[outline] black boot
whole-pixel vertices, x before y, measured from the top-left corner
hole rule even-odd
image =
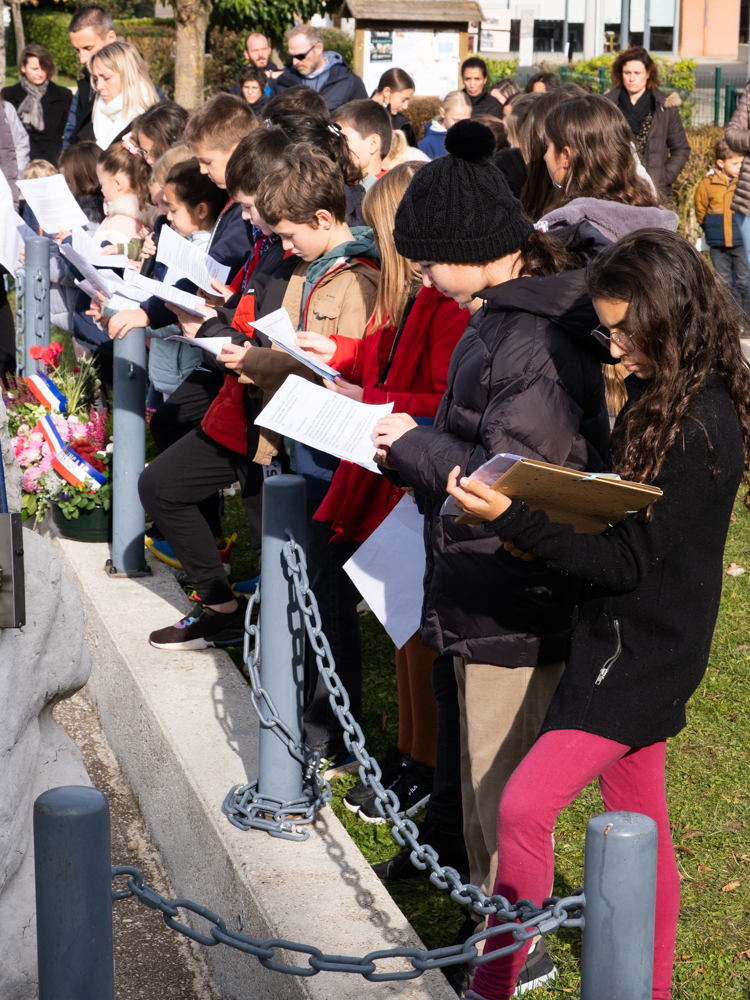
[[[431,845],[438,854],[440,864],[456,869],[465,881],[468,877],[468,860],[462,832],[441,831],[428,817],[422,824],[417,824],[419,832],[419,843]],[[419,878],[429,878],[430,869],[421,870],[412,864],[410,856],[411,852],[410,847],[405,847],[395,857],[372,866],[373,870],[380,880],[385,884],[403,880]]]

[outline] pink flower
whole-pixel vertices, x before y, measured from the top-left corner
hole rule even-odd
[[[37,467],[42,475],[48,471],[52,466],[53,452],[47,447],[41,461]]]
[[[39,480],[42,474],[41,469],[38,467],[27,469],[24,473],[22,481],[22,490],[27,493],[39,491]]]

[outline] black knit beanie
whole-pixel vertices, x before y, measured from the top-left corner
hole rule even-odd
[[[397,252],[408,259],[445,263],[482,263],[500,258],[518,250],[534,230],[532,224],[523,214],[520,202],[510,193],[503,175],[490,161],[495,148],[495,140],[490,128],[469,118],[458,122],[446,132],[445,145],[447,155],[437,158],[417,171],[402,199],[395,216],[394,241]]]

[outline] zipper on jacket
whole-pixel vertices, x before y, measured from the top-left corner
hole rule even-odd
[[[595,685],[600,685],[607,675],[613,665],[621,654],[622,648],[619,619],[614,619],[613,622],[617,638],[617,647],[615,653],[603,665],[595,681]]]

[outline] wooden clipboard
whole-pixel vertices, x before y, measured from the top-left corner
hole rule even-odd
[[[649,485],[599,477],[592,478],[591,474],[528,459],[520,459],[490,487],[506,496],[519,498],[532,510],[543,509],[552,522],[572,525],[577,533],[598,534],[632,514],[654,502],[663,493],[660,489]],[[471,514],[462,513],[457,519],[457,523],[477,525],[483,522]]]

